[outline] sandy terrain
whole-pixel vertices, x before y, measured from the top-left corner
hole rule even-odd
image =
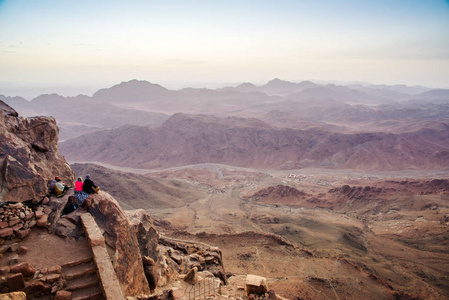
[[[176,206],[151,205],[151,203],[164,203],[162,194],[141,197],[138,203],[148,202],[147,212],[155,218],[155,223],[161,233],[183,239],[200,241],[218,246],[223,252],[226,271],[236,274],[251,273],[267,277],[272,288],[279,294],[290,299],[409,299],[449,299],[449,187],[447,181],[434,179],[449,177],[447,171],[408,171],[363,173],[355,171],[312,169],[289,171],[256,170],[212,164],[202,164],[166,170],[153,170],[140,177],[152,180],[141,182],[160,190],[160,184],[176,186],[176,195],[186,195],[176,200]],[[88,168],[101,187],[103,178],[126,178],[125,173],[104,169],[96,169],[91,164]],[[129,207],[133,203],[121,194],[113,196]],[[79,166],[75,169],[88,171]]]
[[[253,273],[268,277],[273,290],[288,298],[335,299],[388,299],[414,297],[425,299],[444,299],[449,297],[449,261],[448,226],[440,222],[448,213],[449,191],[420,194],[421,184],[448,175],[441,172],[428,171],[368,173],[321,170],[303,170],[285,172],[253,171],[221,166],[221,172],[210,171],[210,177],[205,176],[204,169],[197,170],[197,176],[192,168],[153,173],[149,176],[175,177],[194,182],[208,195],[183,207],[150,211],[156,218],[170,222],[170,227],[163,226],[159,229],[166,233],[217,245],[223,250],[225,266],[229,272],[237,274]],[[250,197],[256,192],[275,185],[292,187],[309,195],[302,197],[268,195],[257,199]],[[354,186],[372,186],[377,194],[365,194],[356,199],[345,199],[346,195],[328,193],[330,189],[346,185]],[[296,174],[297,178],[288,178],[289,174]]]

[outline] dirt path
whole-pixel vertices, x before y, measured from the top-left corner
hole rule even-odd
[[[20,242],[20,246],[24,246],[28,248],[28,252],[24,255],[19,256],[19,262],[28,262],[37,269],[48,268],[56,265],[60,265],[69,262],[92,256],[91,250],[86,240],[82,238],[77,241],[70,241],[52,234],[50,234],[44,229],[34,227],[30,235]],[[7,263],[14,254],[7,252],[4,256],[1,262],[2,266],[7,264]],[[6,244],[17,242],[18,241],[11,241]]]

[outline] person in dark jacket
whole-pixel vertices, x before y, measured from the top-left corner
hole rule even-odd
[[[96,190],[97,186],[94,183],[90,178],[90,177],[89,173],[85,178],[83,188],[83,192],[90,194],[95,192],[94,189],[95,188]]]

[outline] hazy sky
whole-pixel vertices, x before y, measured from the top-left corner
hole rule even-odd
[[[132,79],[147,80],[170,88],[244,82],[263,83],[276,77],[286,80],[297,81],[309,79],[316,80],[363,81],[375,83],[420,85],[449,88],[449,1],[419,0],[365,0],[263,1],[226,0],[220,1],[180,1],[160,0],[156,1],[70,0],[0,0],[0,94],[8,95],[43,92],[58,92],[62,94],[91,93],[97,89]]]

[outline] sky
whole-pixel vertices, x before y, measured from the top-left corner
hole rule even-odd
[[[18,95],[28,97],[55,92],[64,95],[91,94],[99,89],[133,79],[146,80],[173,89],[185,87],[216,87],[247,82],[261,85],[274,78],[298,82],[303,80],[352,82],[357,81],[378,84],[396,84],[419,85],[438,88],[449,88],[449,1],[425,0],[316,0],[312,1],[292,0],[223,1],[133,0],[124,1],[104,0],[0,0],[0,94],[11,96]]]

